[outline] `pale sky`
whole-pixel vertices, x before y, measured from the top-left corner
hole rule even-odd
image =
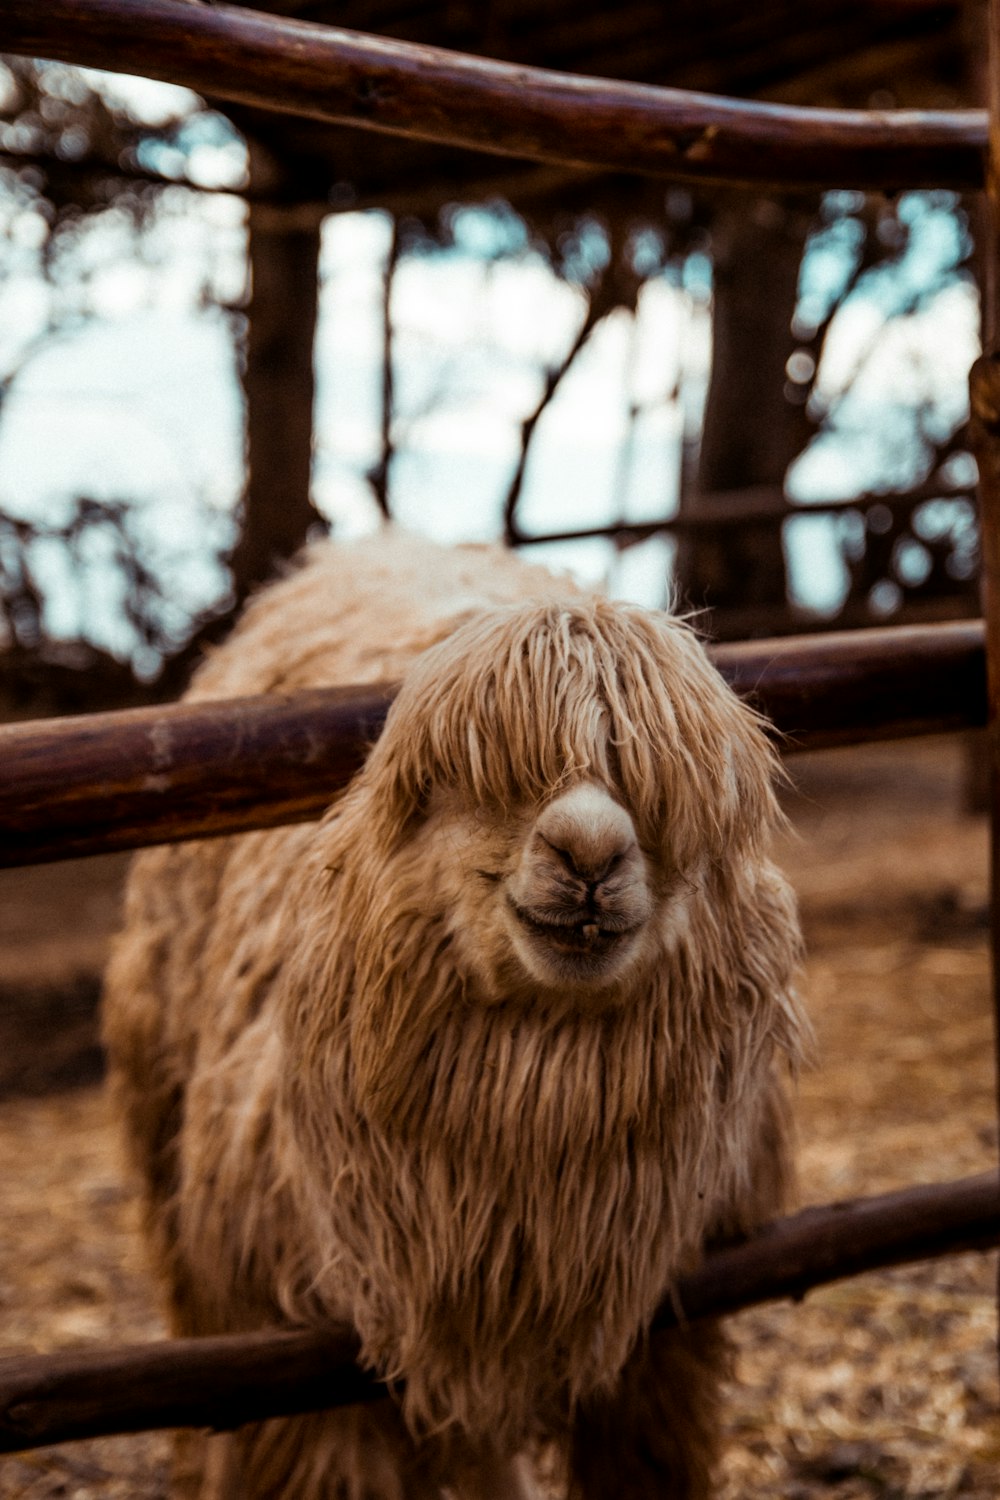
[[[162,195],[156,230],[144,238],[142,259],[127,258],[128,230],[111,217],[88,241],[88,299],[99,316],[35,354],[15,382],[0,421],[0,505],[22,515],[50,514],[74,494],[136,499],[148,545],[172,560],[171,575],[192,609],[210,600],[219,579],[199,555],[197,528],[217,517],[215,543],[222,539],[240,486],[242,425],[231,338],[221,313],[197,307],[209,265],[212,296],[238,303],[243,290],[244,209],[237,197],[197,195],[179,188]],[[496,536],[501,502],[517,454],[520,422],[538,398],[544,364],[558,362],[583,316],[582,298],[532,253],[495,263],[454,252],[404,259],[394,286],[399,444],[392,480],[394,511],[404,524],[447,540]],[[660,279],[645,287],[635,321],[622,312],[609,318],[580,357],[538,429],[520,515],[527,531],[597,525],[622,515],[643,520],[675,509],[684,413],[672,395],[680,376],[695,405],[708,375],[710,323],[707,305]],[[837,433],[814,444],[789,474],[789,491],[806,504],[878,481],[886,457],[871,414],[899,397],[932,398],[949,424],[964,413],[967,369],[977,349],[977,306],[972,286],[959,281],[919,311],[897,317],[883,286],[847,305],[829,338],[818,388],[830,396],[854,378]],[[317,343],[315,497],[342,535],[369,529],[378,522],[363,472],[378,453],[382,272],[390,231],[385,215],[350,213],[327,220],[322,255],[323,289]],[[534,550],[536,557],[646,603],[662,603],[672,543],[664,537],[619,556],[602,541]],[[829,519],[805,516],[787,530],[795,594],[816,609],[836,608],[847,582]],[[26,275],[0,285],[0,341],[14,348],[39,320],[39,285]],[[917,215],[911,250],[892,288],[954,254],[947,213]],[[201,143],[182,162],[205,183],[239,182],[245,165],[241,145]],[[166,86],[120,78],[110,87],[153,121],[192,96]],[[838,245],[819,243],[803,282],[803,307],[821,304],[838,272]],[[54,627],[72,633],[84,604],[67,586]],[[639,406],[627,470],[622,468],[621,449],[631,404]],[[6,231],[31,235],[30,216]]]

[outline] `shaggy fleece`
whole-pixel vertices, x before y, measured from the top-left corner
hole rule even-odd
[[[581,1496],[709,1495],[723,1342],[713,1327],[649,1336],[651,1313],[709,1238],[747,1228],[780,1208],[787,1172],[781,1067],[798,1059],[803,1028],[792,985],[800,943],[792,896],[766,853],[776,823],[775,756],[760,722],[721,681],[689,627],[667,616],[602,599],[496,548],[444,548],[393,532],[354,546],[315,545],[288,576],[253,600],[232,637],[205,662],[189,696],[203,700],[337,683],[402,681],[384,732],[360,774],[319,823],[143,852],[136,860],[107,984],[106,1027],[115,1090],[147,1189],[149,1232],[179,1334],[346,1320],[358,1327],[365,1358],[397,1392],[372,1408],[263,1423],[230,1437],[189,1436],[178,1444],[177,1496],[367,1500],[454,1495],[466,1500],[527,1496],[540,1478]]]

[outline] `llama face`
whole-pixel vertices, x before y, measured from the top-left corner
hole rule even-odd
[[[523,803],[505,813],[472,805],[453,789],[438,789],[431,795],[426,818],[397,853],[409,910],[436,911],[467,983],[466,997],[490,1004],[542,996],[599,1005],[620,1000],[637,970],[654,962],[667,935],[668,915],[678,904],[677,884],[660,871],[657,858],[640,844],[633,818],[620,799],[595,779],[580,780],[543,803]]]
[[[604,985],[618,978],[640,951],[654,907],[645,864],[631,816],[602,786],[588,780],[568,790],[546,806],[526,832],[515,868],[502,883],[503,914],[512,947],[528,975],[542,985]]]
[[[677,951],[709,872],[753,867],[777,815],[770,780],[776,761],[760,726],[717,676],[690,631],[664,616],[600,600],[555,604],[539,602],[485,612],[424,653],[410,670],[364,771],[360,791],[370,799],[367,825],[383,842],[406,889],[397,906],[413,924],[431,915],[460,976],[463,996],[475,1003],[531,1002],[533,997],[589,1006],[617,1005]],[[375,952],[402,954],[376,934]]]

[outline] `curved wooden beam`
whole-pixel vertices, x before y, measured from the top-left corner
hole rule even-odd
[[[199,837],[215,836],[317,818],[359,767],[382,726],[394,692],[390,685],[310,690],[287,697],[258,697],[154,707],[0,726],[0,868]],[[774,724],[786,752],[974,727],[985,723],[986,689],[982,623],[971,621],[937,626],[895,627],[718,645],[710,653],[725,679]]]
[[[969,190],[982,186],[986,125],[985,112],[848,111],[744,102],[707,94],[599,79],[517,65],[266,15],[231,5],[171,0],[4,0],[0,10],[0,50],[146,75],[186,86],[218,99],[331,123],[409,136],[441,144],[537,161],[695,181],[880,189],[932,186]]]
[[[231,1428],[252,1420],[377,1399],[385,1395],[384,1386],[356,1364],[359,1342],[351,1329],[341,1326],[318,1332],[268,1332],[0,1359],[0,1451],[15,1451],[71,1439],[173,1426]],[[679,1309],[688,1319],[721,1314],[788,1296],[800,1298],[812,1288],[862,1272],[963,1250],[991,1248],[1000,1238],[1000,1186],[993,1173],[979,1177],[809,1210],[766,1227],[745,1244],[709,1253],[701,1270],[681,1280],[675,1298],[661,1306],[653,1325],[659,1330],[677,1322]]]

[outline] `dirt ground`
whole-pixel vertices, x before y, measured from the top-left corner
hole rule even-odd
[[[798,1103],[801,1202],[816,1203],[987,1170],[996,1161],[997,1141],[985,910],[987,857],[985,820],[961,812],[961,751],[956,741],[926,742],[806,756],[791,763],[797,787],[787,800],[795,830],[779,851],[800,895],[809,951],[804,986],[818,1034],[818,1065],[801,1079]],[[736,1378],[727,1394],[727,1446],[719,1500],[940,1500],[996,1500],[1000,1493],[1000,1429],[996,1370],[995,1257],[969,1255],[861,1278],[813,1294],[801,1305],[760,1308],[729,1320],[737,1348]],[[109,1339],[146,1339],[160,1331],[153,1292],[143,1270],[133,1191],[123,1174],[97,1075],[92,1019],[95,978],[114,917],[123,861],[114,858],[0,876],[0,1183],[0,1344],[10,1350],[53,1349]],[[149,1500],[165,1495],[168,1439],[154,1435],[70,1445],[0,1460],[0,1500],[115,1497]]]

